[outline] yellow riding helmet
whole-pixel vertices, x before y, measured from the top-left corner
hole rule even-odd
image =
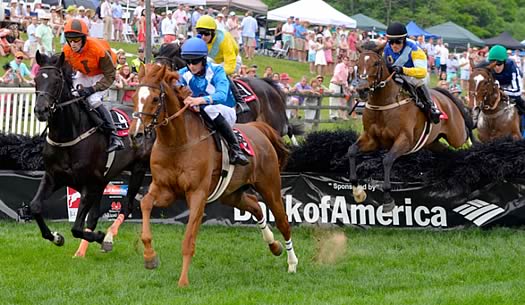
[[[217,25],[216,24],[215,20],[210,16],[208,15],[204,15],[199,18],[196,24],[196,29],[203,29],[216,30]]]

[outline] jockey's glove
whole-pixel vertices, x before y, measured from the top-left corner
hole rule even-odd
[[[95,93],[95,91],[93,87],[85,87],[77,89],[79,96],[84,97],[88,97],[94,93]]]
[[[404,74],[403,67],[401,66],[395,66],[392,68],[393,72],[394,72],[399,75],[403,75]]]

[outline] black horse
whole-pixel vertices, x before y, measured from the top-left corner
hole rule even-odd
[[[293,124],[289,122],[286,113],[286,103],[287,97],[277,84],[273,80],[266,78],[262,79],[256,78],[240,78],[239,80],[248,85],[258,98],[246,104],[250,107],[250,111],[237,111],[237,123],[245,123],[255,121],[262,121],[268,124],[272,127],[282,136],[288,135],[292,142],[296,143],[295,135],[299,135],[304,134],[304,126],[301,124]],[[187,65],[181,57],[181,50],[179,45],[171,43],[162,45],[155,57],[155,63],[166,65],[173,71],[179,70]]]
[[[36,52],[36,59],[41,68],[35,78],[37,99],[34,111],[38,119],[48,123],[48,132],[43,151],[45,174],[41,181],[39,188],[30,205],[30,210],[40,229],[43,237],[62,247],[65,238],[59,233],[50,231],[42,216],[43,201],[50,197],[54,191],[65,186],[72,187],[82,195],[76,219],[71,231],[73,236],[89,242],[95,241],[103,245],[103,250],[109,251],[112,247],[113,236],[118,232],[118,227],[133,210],[134,199],[142,183],[146,171],[149,167],[149,158],[152,142],[140,147],[132,147],[129,138],[124,139],[125,149],[117,152],[112,156],[107,154],[108,135],[100,129],[101,122],[90,108],[86,100],[73,95],[72,67],[64,60],[64,53],[50,57]],[[117,220],[106,234],[94,231],[100,215],[100,201],[105,187],[109,181],[125,170],[131,171],[127,199],[127,204],[123,204]],[[84,256],[88,245],[84,241],[76,255]],[[107,168],[108,158],[113,160],[111,166]],[[86,227],[84,222],[88,215]]]

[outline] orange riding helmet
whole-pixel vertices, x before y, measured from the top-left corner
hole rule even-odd
[[[64,27],[64,34],[66,38],[72,38],[85,37],[89,36],[89,30],[86,24],[83,20],[79,19],[69,19],[66,23]]]

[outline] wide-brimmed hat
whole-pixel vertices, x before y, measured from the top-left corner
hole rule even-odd
[[[287,73],[281,73],[280,76],[280,80],[289,80],[291,79]]]
[[[18,51],[15,53],[15,57],[24,57],[24,53],[20,51]]]

